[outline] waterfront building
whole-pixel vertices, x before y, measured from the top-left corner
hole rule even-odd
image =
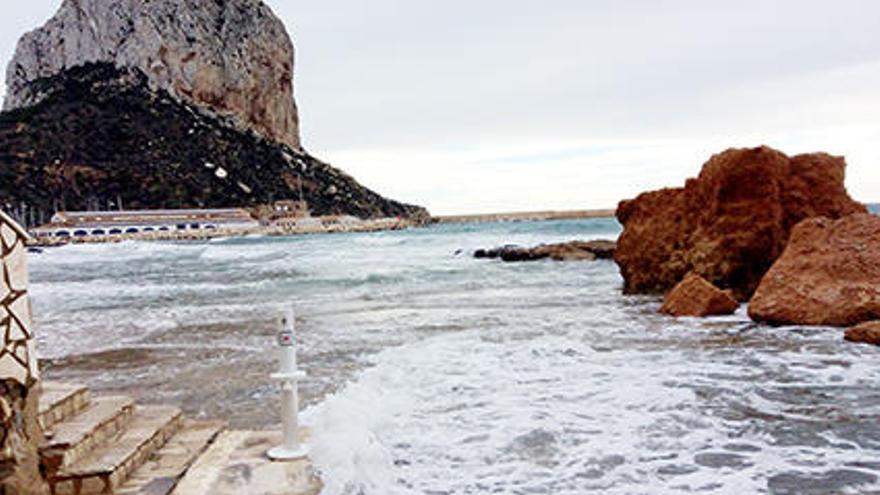
[[[175,232],[226,229],[240,229],[257,228],[259,224],[246,209],[238,208],[222,209],[139,210],[121,211],[57,212],[52,218],[50,223],[30,230],[33,236],[40,237],[53,237],[62,238],[96,236],[105,236],[159,232]]]
[[[262,216],[265,220],[267,225],[285,228],[294,228],[307,222],[310,217],[310,213],[307,202],[303,201],[286,200],[273,203]]]

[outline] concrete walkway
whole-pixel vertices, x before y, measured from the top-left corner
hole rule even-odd
[[[285,463],[272,462],[266,455],[267,450],[281,443],[281,434],[273,432],[229,431],[220,434],[213,443],[190,468],[178,484],[172,495],[318,495],[322,488],[322,484],[308,459]]]

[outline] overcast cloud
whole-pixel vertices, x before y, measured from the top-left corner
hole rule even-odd
[[[435,213],[507,210],[607,207],[648,188],[677,185],[696,173],[710,155],[730,146],[772,145],[790,153],[822,150],[848,157],[848,188],[858,200],[880,200],[880,2],[869,0],[814,1],[582,0],[529,1],[523,0],[336,0],[268,1],[286,23],[297,47],[296,89],[306,147],[382,193],[429,207]],[[0,58],[10,59],[18,35],[42,23],[57,7],[59,0],[9,2],[0,21]]]

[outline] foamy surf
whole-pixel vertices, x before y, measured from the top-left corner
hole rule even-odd
[[[787,431],[748,425],[769,418],[794,422],[812,421],[812,415],[766,397],[772,386],[762,391],[738,364],[665,354],[659,351],[598,346],[604,339],[597,333],[528,336],[511,329],[511,335],[473,331],[435,337],[377,354],[376,364],[341,391],[306,413],[307,422],[314,430],[312,444],[314,460],[328,482],[324,495],[420,493],[548,493],[572,495],[592,492],[616,494],[645,493],[786,493],[786,484],[814,477],[824,489],[834,487],[833,493],[855,493],[877,482],[875,476],[859,467],[865,460],[860,447],[874,445],[872,439],[859,446],[840,439],[812,452],[796,444],[786,445]],[[824,386],[830,377],[823,371],[798,376],[802,382],[791,386]],[[861,365],[851,374],[833,379],[856,386],[869,368]],[[786,355],[765,364],[765,371],[804,360],[802,353],[796,358]],[[702,330],[699,338],[723,338],[712,330]]]
[[[231,240],[210,244],[131,244],[61,248],[31,257],[32,286],[41,352],[56,358],[46,372],[48,378],[85,381],[97,391],[133,393],[139,400],[182,404],[192,416],[229,418],[235,428],[277,428],[277,389],[268,377],[273,368],[274,316],[293,302],[298,312],[301,363],[310,376],[301,384],[315,460],[324,475],[328,495],[448,494],[719,493],[818,494],[880,491],[880,427],[877,423],[880,348],[846,345],[836,330],[764,327],[752,324],[743,310],[730,317],[678,320],[658,315],[659,298],[622,296],[619,272],[613,262],[508,264],[471,258],[473,248],[615,236],[620,228],[607,220],[448,226],[390,233]]]

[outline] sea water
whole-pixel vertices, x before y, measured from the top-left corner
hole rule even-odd
[[[70,246],[31,256],[32,298],[46,377],[85,382],[99,392],[128,393],[142,401],[179,404],[193,417],[227,417],[235,427],[277,428],[278,389],[270,381],[277,316],[291,303],[296,308],[301,364],[310,375],[302,385],[305,402],[304,420],[313,430],[310,448],[330,494],[549,494],[768,493],[779,494],[880,493],[880,349],[844,343],[840,329],[761,326],[750,322],[743,307],[735,316],[703,319],[674,319],[657,314],[660,298],[622,296],[620,272],[612,261],[514,264],[471,258],[474,249],[514,243],[524,245],[579,239],[615,238],[621,229],[612,219],[443,226],[397,232],[219,240],[207,243],[134,243]]]

